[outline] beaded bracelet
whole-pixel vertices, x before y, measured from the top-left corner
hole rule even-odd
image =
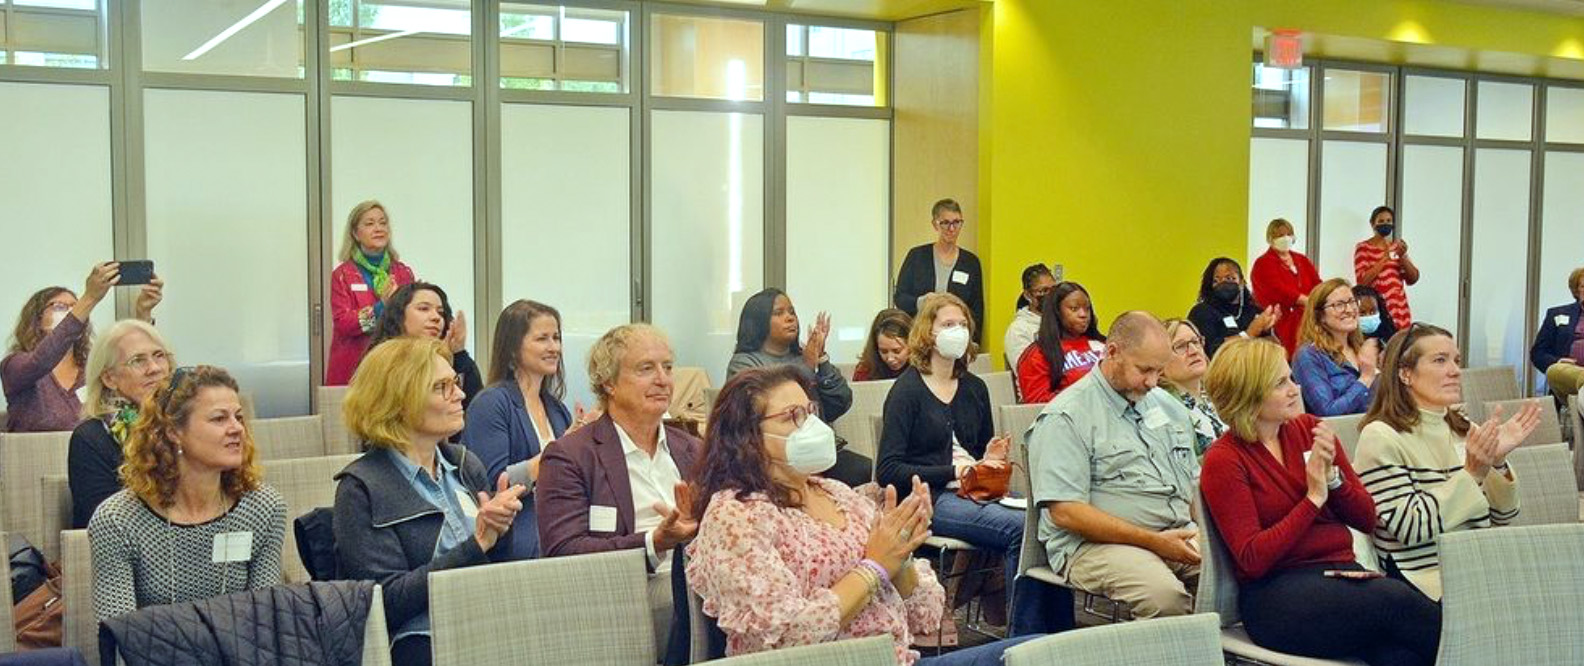
[[[861,567],[866,568],[876,576],[876,580],[880,582],[882,586],[887,588],[891,587],[891,576],[884,566],[872,559],[866,558],[859,563]]]
[[[858,575],[865,583],[868,588],[870,597],[877,597],[880,589],[880,583],[873,572],[864,566],[860,565],[853,568],[850,572]]]

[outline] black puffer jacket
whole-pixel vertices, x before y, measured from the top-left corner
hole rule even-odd
[[[341,581],[276,586],[192,602],[148,607],[107,620],[100,627],[100,663],[113,665],[117,650],[127,666],[268,666],[358,666],[362,661],[364,633],[374,585],[367,581]]]

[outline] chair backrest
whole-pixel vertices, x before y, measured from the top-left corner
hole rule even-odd
[[[1001,424],[1012,437],[1011,455],[1013,464],[1022,469],[1021,473],[1014,473],[1010,487],[1012,491],[1026,497],[1031,497],[1030,473],[1027,467],[1028,462],[1026,438],[1028,431],[1046,405],[1040,404],[1015,405],[1002,405],[998,410],[1001,415]]]
[[[1006,666],[1043,666],[1049,664],[1068,666],[1105,666],[1125,663],[1131,666],[1217,666],[1223,663],[1219,618],[1207,613],[1137,622],[1119,623],[1060,633],[1029,641],[1007,648],[1004,657]]]
[[[282,555],[282,571],[285,582],[293,583],[311,580],[301,560],[292,523],[294,519],[316,508],[333,506],[336,484],[332,477],[360,456],[356,454],[341,455],[283,460],[269,460],[262,462],[264,482],[281,494],[287,503],[287,530]]]
[[[324,437],[323,417],[318,415],[254,420],[248,424],[248,430],[254,440],[259,461],[319,457],[327,455]]]
[[[1541,446],[1522,446],[1509,453],[1508,460],[1519,482],[1517,486],[1520,510],[1512,525],[1575,524],[1579,522],[1579,491],[1572,467],[1572,455],[1565,444],[1550,444]]]
[[[991,412],[996,434],[1006,433],[1006,426],[1002,423],[1000,406],[1019,404],[1013,387],[1015,383],[1010,372],[1002,371],[1000,372],[989,372],[978,376],[986,383],[989,396]]]
[[[1238,610],[1238,585],[1230,554],[1220,537],[1213,520],[1208,514],[1201,495],[1196,494],[1194,515],[1201,517],[1197,522],[1199,529],[1198,544],[1201,556],[1200,570],[1194,608],[1195,613],[1214,613],[1219,615],[1221,626],[1228,627],[1238,624],[1241,620]]]
[[[876,380],[878,381],[856,382],[850,384],[853,396],[852,404],[848,411],[831,424],[837,435],[850,442],[856,439],[861,441],[867,436],[866,431],[872,428],[871,417],[882,413],[886,398],[895,380]],[[874,442],[878,447],[878,437]]]
[[[318,415],[321,416],[321,424],[323,431],[323,441],[326,455],[334,455],[358,452],[358,446],[354,438],[346,428],[342,408],[348,388],[344,386],[321,386],[316,389]]]
[[[1485,403],[1481,419],[1488,418],[1496,413],[1497,408],[1501,408],[1501,419],[1505,420],[1516,414],[1528,403],[1538,404],[1540,408],[1540,423],[1519,446],[1530,446],[1565,442],[1552,397],[1547,396],[1537,398],[1489,401]]]
[[[651,666],[656,662],[656,647],[648,598],[645,556],[640,549],[595,554],[524,561],[432,572],[429,585],[429,604],[433,638],[434,666],[470,666],[487,663],[569,664],[574,663]]]
[[[876,458],[880,432],[878,423],[881,419],[881,415],[872,415],[859,422],[852,423],[850,427],[846,427],[837,433],[846,433],[842,435],[846,441],[848,450],[858,453],[867,457],[872,461]],[[844,415],[843,419],[848,418]]]
[[[1584,586],[1584,525],[1573,524],[1462,531],[1441,535],[1438,546],[1441,563],[1443,616],[1438,664],[1453,666],[1464,664],[1584,664]]]
[[[1584,402],[1579,401],[1579,395],[1569,396],[1570,410],[1573,428],[1573,435],[1572,448],[1574,452],[1574,467],[1575,479],[1580,488],[1584,488],[1584,414],[1579,413],[1584,406]]]
[[[1028,497],[1028,504],[1024,512],[1024,528],[1017,573],[1020,577],[1031,568],[1049,566],[1048,553],[1044,544],[1039,537],[1039,518],[1042,511],[1034,502],[1031,493]],[[1028,458],[1025,440],[1014,437],[1012,458],[1025,461],[1024,465],[1014,467],[1011,485],[1017,487],[1031,488],[1030,475],[1026,462]],[[1062,572],[1053,572],[1060,576]]]
[[[1354,460],[1360,435],[1360,428],[1364,414],[1352,414],[1348,415],[1327,417],[1320,419],[1325,423],[1335,432],[1342,447],[1349,460]]]
[[[9,557],[0,557],[0,655],[8,654],[15,651],[15,641],[13,609],[10,580]],[[4,531],[0,531],[0,544],[7,543],[7,536]]]
[[[895,666],[896,655],[891,636],[887,635],[772,650],[709,662],[721,666],[801,666],[809,664],[817,664],[821,666]]]
[[[39,529],[44,539],[37,545],[49,561],[57,561],[60,556],[60,532],[71,528],[72,508],[72,500],[67,477],[63,475],[47,475],[40,479],[40,496],[37,509]]]
[[[9,532],[21,534],[35,545],[45,543],[45,535],[39,522],[38,502],[43,476],[66,476],[70,432],[57,432],[0,434],[0,494],[5,495],[0,507],[5,512],[0,517],[0,526]]]
[[[95,576],[88,533],[84,528],[61,532],[61,580],[62,602],[66,604],[63,613],[63,647],[77,648],[90,666],[99,664],[98,627],[94,607],[94,592]]]
[[[857,363],[855,362],[851,362],[847,363],[835,363],[833,364],[843,378],[848,382],[852,382]]]
[[[973,361],[968,364],[968,371],[981,377],[994,371],[991,357],[987,354],[981,353],[975,357]]]
[[[383,605],[381,586],[375,585],[371,599],[369,612],[366,621],[362,660],[362,666],[392,666],[389,646],[390,642]]]
[[[1470,368],[1463,370],[1461,379],[1462,397],[1471,418],[1482,419],[1485,403],[1493,401],[1514,400],[1521,396],[1514,366],[1503,365],[1490,367]],[[1480,410],[1476,415],[1475,410]]]

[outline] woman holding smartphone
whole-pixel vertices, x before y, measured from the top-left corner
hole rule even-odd
[[[1358,658],[1370,664],[1434,664],[1439,643],[1440,607],[1404,582],[1366,570],[1354,558],[1350,528],[1371,534],[1376,524],[1375,502],[1351,466],[1333,431],[1316,417],[1304,413],[1299,386],[1293,382],[1283,347],[1264,340],[1238,339],[1225,343],[1211,363],[1207,377],[1208,394],[1231,429],[1206,452],[1200,476],[1203,501],[1230,554],[1240,587],[1238,606],[1251,639],[1260,646],[1291,654],[1325,659]]]

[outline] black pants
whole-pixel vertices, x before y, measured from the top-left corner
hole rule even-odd
[[[836,465],[820,475],[826,478],[840,481],[850,487],[855,488],[873,481],[873,463],[869,458],[848,449],[838,450]]]
[[[1239,607],[1245,627],[1256,645],[1291,654],[1319,658],[1360,658],[1373,666],[1428,665],[1435,663],[1441,625],[1441,607],[1407,583],[1391,578],[1356,580],[1323,577],[1322,572],[1329,569],[1364,570],[1358,563],[1322,565],[1271,573],[1260,580],[1241,585]]]
[[[414,634],[402,638],[394,643],[391,648],[393,666],[430,666],[433,662],[431,636],[419,634]]]

